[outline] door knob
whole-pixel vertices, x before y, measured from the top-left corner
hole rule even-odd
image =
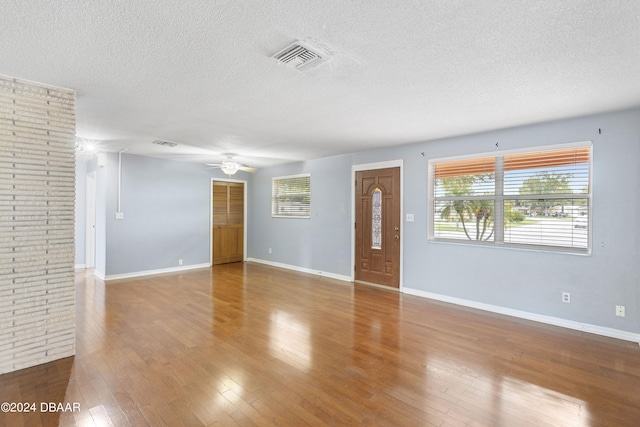
[[[397,226],[393,229],[395,229],[395,231],[399,231],[399,227]]]
[[[396,234],[394,237],[395,240],[398,240],[399,238],[398,234],[397,236]]]

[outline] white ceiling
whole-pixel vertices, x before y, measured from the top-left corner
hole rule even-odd
[[[0,15],[0,74],[77,90],[77,136],[100,141],[103,150],[127,149],[130,153],[201,162],[220,162],[228,152],[237,154],[240,161],[258,167],[513,126],[640,106],[640,1],[585,0],[514,1],[510,0],[477,1],[291,0],[150,0],[120,1],[23,0],[6,2]],[[330,61],[302,73],[278,64],[270,56],[298,38],[333,52]],[[158,139],[178,142],[176,148],[162,147],[150,143]]]

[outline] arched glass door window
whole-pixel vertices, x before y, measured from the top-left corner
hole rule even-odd
[[[372,194],[372,249],[382,249],[382,192],[379,188],[375,188]]]

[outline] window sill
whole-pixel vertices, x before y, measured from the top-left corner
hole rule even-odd
[[[591,248],[586,249],[548,246],[525,245],[502,243],[489,243],[448,239],[441,239],[429,238],[428,243],[438,244],[481,247],[495,249],[501,249],[531,252],[554,253],[568,255],[587,256],[591,256],[592,252]]]

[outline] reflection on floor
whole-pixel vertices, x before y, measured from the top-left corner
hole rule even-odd
[[[546,425],[556,426],[637,425],[640,418],[640,348],[634,344],[440,303],[380,289],[249,263],[235,263],[192,272],[104,283],[83,272],[77,275],[77,356],[0,377],[0,402],[35,402],[39,410],[29,413],[0,413],[1,426],[43,425],[186,426],[280,425],[287,426],[321,425],[434,426],[467,425],[498,426]],[[41,412],[40,402],[79,403],[79,412]]]

